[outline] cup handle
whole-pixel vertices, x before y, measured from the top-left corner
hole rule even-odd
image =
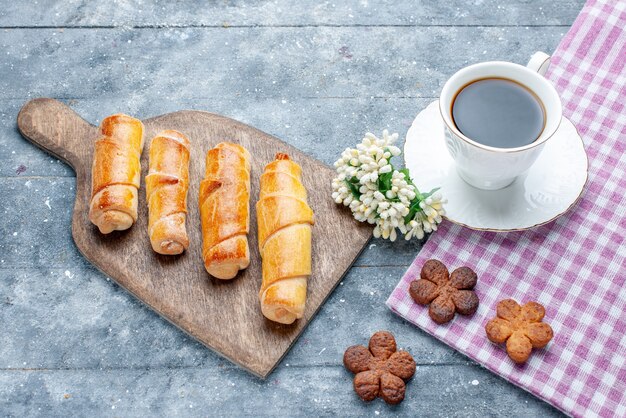
[[[535,52],[531,57],[527,65],[528,68],[538,73],[543,76],[546,72],[550,64],[550,56],[543,52]]]

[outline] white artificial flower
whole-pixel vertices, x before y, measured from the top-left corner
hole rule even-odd
[[[412,237],[416,237],[418,239],[422,239],[424,236],[424,232],[421,224],[415,220],[411,220],[408,224],[406,230],[405,239],[409,241]]]
[[[401,150],[394,144],[398,137],[398,133],[390,134],[384,129],[381,139],[369,132],[355,148],[346,148],[334,164],[338,176],[332,180],[332,197],[335,202],[349,207],[356,220],[375,225],[374,236],[394,241],[397,237],[396,229],[408,239],[415,237],[422,239],[425,233],[436,230],[445,212],[442,205],[445,201],[438,192],[424,199],[405,173],[395,170],[391,162],[392,158],[401,155]],[[379,179],[384,176],[385,186],[384,193],[378,188],[384,183],[379,183]],[[405,219],[411,212],[411,206],[416,210],[410,219]]]
[[[443,214],[445,216],[445,210],[442,205],[448,201],[442,198],[441,193],[437,192],[432,195],[421,202],[420,203],[420,207],[423,211],[423,215],[422,223],[425,232],[437,231],[437,224],[441,223]]]

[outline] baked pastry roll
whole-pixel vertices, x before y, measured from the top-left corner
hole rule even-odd
[[[208,273],[217,278],[225,280],[234,278],[239,270],[247,268],[250,259],[247,235],[249,231],[250,165],[250,153],[240,145],[223,142],[207,152],[205,178],[200,182],[199,201],[203,242],[202,253],[205,267]]]
[[[92,189],[89,216],[89,220],[98,227],[101,233],[107,234],[115,230],[125,230],[131,227],[137,218],[138,193],[141,171],[140,158],[143,146],[143,125],[141,121],[123,114],[115,114],[104,119],[100,125],[101,137],[96,140],[92,168]]]
[[[149,210],[148,232],[153,250],[159,254],[170,255],[180,254],[188,248],[189,242],[186,230],[187,196],[189,184],[189,139],[183,134],[174,130],[165,130],[154,137],[150,145],[149,158],[149,172],[145,179],[146,183],[146,199]]]
[[[260,291],[261,308],[264,316],[273,321],[288,325],[303,316],[306,300],[307,280],[311,273],[311,230],[314,222],[312,209],[307,205],[307,193],[301,181],[301,167],[289,159],[288,155],[279,153],[274,161],[266,166],[260,180],[260,196],[256,205],[258,229],[258,239],[262,263],[262,285]]]

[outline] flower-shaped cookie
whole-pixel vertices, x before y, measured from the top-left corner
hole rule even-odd
[[[521,306],[514,300],[508,299],[499,302],[496,309],[497,317],[489,321],[485,328],[488,339],[495,343],[506,343],[507,353],[511,359],[517,363],[523,363],[528,359],[533,348],[544,348],[553,337],[553,331],[547,323],[541,322],[545,314],[545,308],[537,302],[529,302]]]
[[[386,331],[378,331],[370,338],[369,349],[361,345],[350,346],[344,354],[343,361],[346,368],[356,374],[353,382],[355,391],[359,397],[365,401],[370,401],[379,396],[388,404],[398,404],[404,399],[405,391],[405,381],[411,378],[415,372],[417,366],[412,356],[407,351],[397,351],[396,342],[392,334]]]
[[[475,313],[479,304],[479,298],[473,290],[477,282],[477,274],[468,267],[461,267],[457,269],[450,275],[445,265],[440,261],[432,259],[426,262],[421,270],[420,279],[411,282],[409,292],[414,301],[419,304],[426,305],[430,304],[429,314],[432,319],[439,324],[447,323],[453,319],[456,312],[463,315],[471,315]]]

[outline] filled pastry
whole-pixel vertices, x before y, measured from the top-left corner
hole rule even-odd
[[[189,141],[187,137],[178,131],[166,130],[154,137],[150,145],[149,158],[149,172],[145,179],[146,183],[146,199],[149,210],[148,232],[153,250],[159,254],[170,255],[180,254],[188,248],[189,242],[186,228],[187,196],[189,184]]]
[[[92,189],[89,216],[89,220],[98,227],[101,233],[107,234],[115,230],[125,230],[131,227],[137,218],[138,194],[141,171],[140,158],[143,146],[143,125],[141,121],[123,114],[115,114],[104,119],[100,125],[101,137],[96,140],[92,168]]]
[[[247,235],[249,231],[250,167],[250,154],[245,148],[239,145],[223,142],[207,152],[205,178],[200,182],[199,201],[203,241],[202,254],[205,267],[208,273],[216,278],[226,280],[234,278],[239,271],[248,267],[250,259]]]
[[[258,229],[258,240],[262,262],[262,285],[260,291],[261,312],[270,320],[288,325],[304,315],[307,289],[307,281],[311,273],[311,232],[314,221],[312,209],[307,205],[307,193],[301,181],[301,167],[289,159],[288,155],[279,153],[274,161],[266,166],[260,180],[260,196],[256,205]]]

